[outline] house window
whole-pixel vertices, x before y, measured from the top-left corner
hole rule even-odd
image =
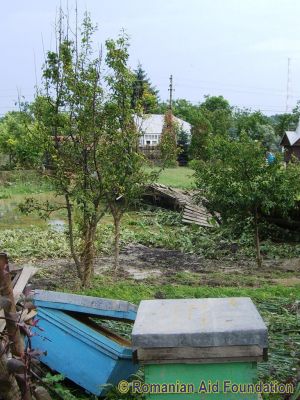
[[[151,143],[150,139],[149,141],[148,139],[146,142],[147,145],[150,145]]]

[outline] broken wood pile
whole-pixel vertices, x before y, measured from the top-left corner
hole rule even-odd
[[[176,211],[182,212],[182,222],[189,224],[194,224],[206,227],[211,227],[213,226],[212,222],[213,216],[203,204],[195,204],[193,193],[189,191],[170,187],[160,184],[154,183],[147,187],[143,197],[146,202],[165,208],[172,209]]]
[[[36,268],[32,267],[10,267],[10,273],[12,278],[13,294],[16,305],[20,299],[27,284],[29,280],[36,272]],[[37,313],[35,310],[29,310],[23,307],[18,310],[20,322],[24,321],[25,322],[29,321],[34,318]],[[3,331],[6,325],[5,319],[0,319],[0,332],[4,332]],[[0,318],[4,318],[4,310],[0,307]]]

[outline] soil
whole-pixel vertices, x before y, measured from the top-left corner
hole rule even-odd
[[[300,259],[264,260],[263,267],[259,270],[254,259],[245,259],[235,256],[218,259],[209,259],[191,254],[186,254],[178,251],[149,247],[137,244],[125,246],[120,255],[120,268],[118,273],[119,277],[156,284],[176,283],[181,284],[200,284],[210,286],[241,286],[259,287],[264,284],[292,286],[300,284]],[[52,290],[63,287],[74,289],[74,285],[79,286],[72,260],[64,259],[48,259],[31,262],[40,269],[33,280],[34,287]],[[95,275],[111,275],[113,271],[113,257],[102,255],[95,260]]]

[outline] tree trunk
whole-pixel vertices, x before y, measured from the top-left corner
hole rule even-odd
[[[114,265],[114,270],[116,273],[119,268],[119,262],[120,242],[120,227],[121,215],[118,214],[118,213],[114,213],[116,214],[113,214],[114,222]]]
[[[256,252],[257,264],[260,269],[262,266],[262,260],[260,248],[259,228],[258,221],[258,213],[256,208],[255,215],[255,238]]]
[[[69,244],[72,257],[75,263],[76,268],[78,277],[82,282],[83,280],[83,275],[80,261],[79,260],[76,253],[74,243],[73,223],[72,212],[72,206],[68,195],[65,195],[66,204],[67,208],[68,223],[69,235]]]
[[[81,282],[83,287],[87,287],[90,283],[94,273],[94,255],[95,257],[94,243],[96,230],[96,226],[94,224],[90,224],[87,228],[86,233],[84,239],[84,247],[82,252],[81,261],[82,268],[83,274]]]
[[[5,354],[0,355],[0,398],[3,398],[3,400],[21,400],[21,393],[17,383],[15,377],[7,371],[6,362],[7,362],[7,358]]]

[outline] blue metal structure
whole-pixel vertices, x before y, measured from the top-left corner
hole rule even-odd
[[[109,318],[126,321],[135,321],[137,307],[125,301],[112,300],[39,290],[35,292],[34,302],[37,307],[39,321],[38,326],[44,330],[42,332],[37,328],[33,331],[36,335],[32,337],[32,347],[40,350],[47,351],[47,355],[41,357],[41,361],[54,370],[62,374],[96,396],[104,393],[103,383],[117,384],[121,380],[127,378],[138,370],[138,365],[133,363],[132,356],[131,343],[125,339],[89,320],[89,316]]]

